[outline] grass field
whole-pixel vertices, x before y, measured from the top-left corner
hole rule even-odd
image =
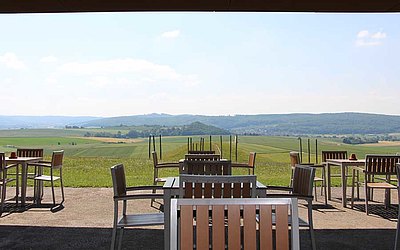
[[[65,185],[73,187],[111,187],[110,166],[121,162],[125,165],[128,185],[136,185],[151,184],[153,171],[152,162],[149,158],[148,151],[148,142],[147,138],[135,141],[122,143],[116,142],[104,142],[96,139],[76,138],[80,134],[80,130],[74,129],[74,133],[55,130],[20,130],[24,132],[19,138],[12,130],[8,135],[5,131],[0,131],[0,150],[7,153],[15,151],[17,147],[44,148],[46,157],[50,158],[52,150],[65,149],[64,171]],[[299,142],[297,138],[293,137],[247,136],[239,136],[237,162],[246,162],[250,151],[257,151],[256,168],[256,174],[261,182],[271,185],[288,185],[290,173],[289,161],[289,151],[299,151]],[[321,150],[347,150],[349,154],[354,152],[360,159],[369,153],[391,154],[400,152],[400,148],[397,144],[377,145],[349,145],[343,144],[334,139],[324,139],[318,138],[318,146],[319,158]],[[162,144],[162,161],[177,161],[182,158],[187,151],[187,137],[163,137]],[[224,136],[222,148],[222,157],[236,161],[234,143],[230,151],[229,136]],[[311,147],[310,161],[315,163],[315,139],[311,139]],[[213,136],[213,150],[220,146],[219,137]],[[162,173],[166,176],[174,176],[178,174],[175,170]],[[308,162],[308,154],[303,152],[303,162]],[[307,151],[307,140],[303,140],[303,151]],[[159,143],[157,137],[156,149],[160,155]],[[208,135],[206,138],[206,149],[209,149]],[[193,141],[198,142],[200,137],[193,137]],[[238,170],[233,174],[246,174]]]

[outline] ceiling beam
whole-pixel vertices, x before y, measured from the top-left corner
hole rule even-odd
[[[400,0],[0,0],[0,13],[51,13],[74,12],[105,12],[128,11],[254,11],[277,12],[400,12]]]

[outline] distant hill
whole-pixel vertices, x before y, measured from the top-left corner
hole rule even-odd
[[[92,117],[45,116],[0,116],[0,129],[19,128],[60,128],[69,125],[88,127],[137,126],[141,126],[146,125],[171,127],[188,125],[197,122],[239,134],[274,135],[279,135],[332,134],[379,134],[400,133],[400,116],[362,113],[326,113],[322,114],[273,114],[221,116],[187,115],[152,114],[106,118]],[[197,128],[191,128],[193,132]]]
[[[127,116],[98,119],[88,122],[78,123],[82,126],[93,126],[102,127],[124,125],[133,126],[148,125],[180,126],[195,122],[199,122],[231,131],[232,133],[245,134],[276,135],[320,134],[371,134],[400,133],[400,116],[362,113],[326,113],[322,114],[275,114],[220,116],[186,115],[176,115],[158,114]]]
[[[61,128],[68,124],[82,123],[91,121],[95,121],[98,117],[86,116],[76,116],[78,117],[72,116],[0,116],[0,129],[26,128]]]

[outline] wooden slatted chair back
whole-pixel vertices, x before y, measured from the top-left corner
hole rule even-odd
[[[248,163],[249,167],[250,167],[254,169],[255,167],[256,156],[256,152],[250,152],[249,157],[249,161]],[[253,173],[254,175],[254,170]]]
[[[219,154],[186,154],[185,156],[185,160],[192,161],[217,161],[221,159]]]
[[[234,250],[238,249],[255,250],[255,249],[266,250],[274,249],[285,250],[291,249],[295,250],[299,250],[299,232],[297,198],[232,198],[228,199],[223,198],[219,199],[171,199],[171,232],[170,247],[172,250],[181,249],[193,249],[195,245],[197,249],[226,249]]]
[[[189,154],[215,154],[215,151],[211,150],[206,151],[202,150],[204,151],[193,150],[189,150],[188,153]]]
[[[4,152],[0,152],[0,180],[2,177],[2,172],[3,170],[6,166],[5,158],[5,154]]]
[[[236,176],[231,176],[227,175],[211,176],[187,175],[180,175],[179,182],[179,197],[184,198],[254,198],[257,196],[256,191],[256,175]]]
[[[396,167],[396,163],[400,163],[400,155],[366,155],[365,169],[365,173],[367,174],[382,175],[396,175],[397,172]]]
[[[292,186],[292,193],[297,195],[313,197],[313,186],[315,174],[315,170],[316,169],[311,166],[303,165],[297,165],[294,169],[293,179]]]
[[[52,158],[52,168],[54,169],[58,169],[62,168],[63,164],[64,149],[59,151],[53,151]]]
[[[119,164],[112,167],[111,168],[111,172],[113,185],[113,189],[114,197],[116,197],[126,195],[126,184],[125,173],[123,164]]]
[[[346,159],[348,158],[347,153],[347,151],[322,151],[322,162],[326,162],[327,159]]]
[[[17,151],[17,156],[20,157],[43,157],[44,153],[44,150],[42,149],[32,149],[18,148]]]
[[[158,164],[158,159],[156,151],[152,151],[153,164],[154,168],[156,168]]]
[[[299,152],[292,151],[288,154],[290,154],[290,163],[292,168],[294,168],[296,165],[301,163],[300,161],[300,157]]]
[[[183,168],[180,169],[180,174],[184,174],[205,175],[231,175],[231,161],[200,161],[184,160],[183,164]]]

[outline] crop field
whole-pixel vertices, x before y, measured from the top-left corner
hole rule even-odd
[[[110,167],[115,164],[121,163],[125,165],[128,185],[138,185],[151,184],[153,171],[152,162],[149,158],[149,149],[148,138],[127,141],[115,139],[109,140],[94,139],[82,137],[83,132],[79,129],[71,129],[72,131],[64,129],[40,130],[6,130],[0,131],[0,151],[8,153],[14,151],[19,147],[36,148],[45,148],[45,158],[50,159],[52,150],[65,149],[65,157],[63,170],[65,186],[76,187],[111,187]],[[235,144],[233,140],[230,148],[229,136],[224,136],[221,148],[219,136],[213,136],[212,141],[213,150],[222,149],[222,157],[240,162],[247,162],[249,152],[253,151],[257,152],[256,165],[256,174],[259,181],[269,185],[288,185],[290,176],[289,157],[289,151],[299,151],[299,141],[297,137],[247,136],[239,136],[236,160]],[[319,163],[321,150],[347,150],[349,154],[354,153],[360,158],[372,153],[383,154],[392,154],[400,152],[400,146],[396,144],[347,145],[342,143],[337,139],[318,138]],[[182,158],[187,151],[187,137],[162,137],[161,161],[177,161]],[[315,147],[315,138],[310,138],[310,162],[316,162]],[[307,138],[303,138],[303,162],[308,162],[308,152]],[[174,176],[178,174],[176,170],[165,170],[163,176]],[[160,157],[160,149],[159,138],[156,136],[156,150]],[[205,136],[205,149],[209,150],[209,136]],[[234,174],[245,174],[246,171],[234,169]],[[200,136],[193,136],[193,142],[198,144]],[[339,184],[337,179],[333,184]],[[18,136],[18,131],[23,133]]]

